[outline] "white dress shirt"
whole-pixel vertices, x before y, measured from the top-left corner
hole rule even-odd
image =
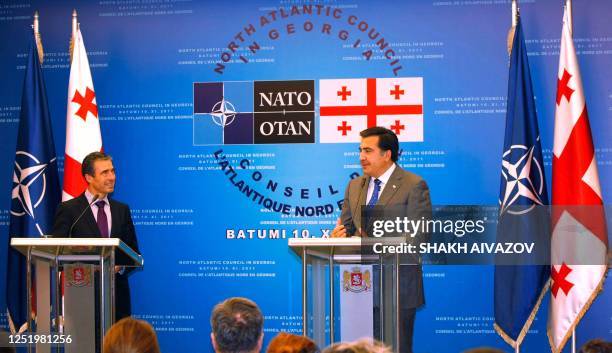
[[[381,181],[380,189],[378,197],[380,199],[381,196],[383,191],[396,167],[395,163],[393,163],[382,175],[377,178],[370,177],[370,181],[368,187],[366,203],[367,205],[371,198],[374,191],[375,184],[374,180],[377,179]]]

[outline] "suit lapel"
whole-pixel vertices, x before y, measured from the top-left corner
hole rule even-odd
[[[114,233],[114,232],[119,230],[120,228],[119,223],[120,225],[120,219],[119,210],[114,201],[110,199],[109,200],[112,221],[110,232],[109,230],[109,234],[112,238],[113,236],[118,237],[122,236],[122,234],[118,234]]]
[[[403,172],[401,168],[396,165],[394,170],[389,179],[387,184],[384,189],[376,205],[380,206],[384,206],[390,201],[393,196],[399,189],[401,185],[402,175],[403,177]]]
[[[88,210],[87,210],[83,216],[83,219],[86,224],[89,231],[88,233],[96,235],[96,237],[101,237],[101,235],[94,216],[93,214],[98,208],[94,205]],[[88,206],[89,202],[83,193],[79,198],[79,202],[81,205],[80,209],[84,209]]]
[[[362,208],[365,204],[367,198],[367,194],[370,178],[365,176],[364,175],[365,180],[363,181],[358,194],[358,199],[356,199],[351,203],[351,207],[355,214],[353,216],[353,222],[356,228],[357,233],[362,227]]]

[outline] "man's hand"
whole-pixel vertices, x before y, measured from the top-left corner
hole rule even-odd
[[[341,222],[340,218],[338,218],[335,228],[332,230],[331,235],[332,238],[343,238],[347,237],[347,235],[345,227]]]

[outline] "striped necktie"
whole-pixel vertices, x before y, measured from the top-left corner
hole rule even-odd
[[[381,180],[375,178],[374,182],[375,184],[373,192],[371,197],[367,205],[367,208],[372,208],[378,202],[380,190],[381,190]]]

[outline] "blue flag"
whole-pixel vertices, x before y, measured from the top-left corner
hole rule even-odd
[[[532,258],[517,265],[496,265],[494,284],[494,305],[495,329],[507,342],[515,348],[521,344],[533,320],[548,285],[550,267],[545,264],[549,255],[550,227],[548,213],[548,198],[536,111],[528,60],[520,18],[515,29],[510,62],[508,88],[507,108],[500,194],[500,211],[497,235],[497,242],[523,242],[536,244]]]
[[[44,81],[36,43],[33,37],[30,45],[28,62],[26,66],[15,158],[13,169],[9,235],[9,240],[14,237],[38,237],[52,230],[54,212],[61,199],[55,149]],[[7,306],[11,330],[18,330],[27,321],[26,292],[26,268],[25,257],[9,246],[7,273]]]

